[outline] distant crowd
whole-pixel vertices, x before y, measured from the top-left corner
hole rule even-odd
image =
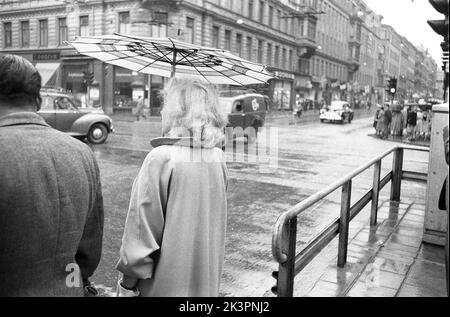
[[[431,115],[430,111],[426,111],[417,106],[402,106],[398,104],[391,105],[385,104],[384,106],[378,105],[377,110],[375,114],[373,127],[376,129],[376,135],[383,139],[387,139],[391,136],[395,138],[406,138],[410,141],[419,140],[429,140],[431,135]]]

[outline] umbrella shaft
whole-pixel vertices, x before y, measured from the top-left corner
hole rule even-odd
[[[175,76],[176,68],[176,62],[177,52],[174,48],[173,55],[173,61],[172,65],[171,78]]]

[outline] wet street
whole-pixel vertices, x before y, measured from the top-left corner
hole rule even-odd
[[[227,147],[227,164],[229,171],[228,202],[228,221],[226,241],[226,251],[221,290],[222,296],[271,296],[270,289],[274,283],[271,272],[277,268],[271,253],[272,227],[281,213],[366,162],[371,158],[396,145],[367,135],[373,133],[371,118],[363,119],[358,119],[349,124],[323,124],[319,122],[293,125],[280,121],[269,122],[265,130],[261,132],[258,149],[254,143],[242,153],[235,154]],[[123,122],[115,121],[116,131],[104,145],[92,146],[100,164],[105,208],[105,223],[103,257],[93,280],[107,296],[113,293],[119,273],[115,270],[132,183],[145,157],[150,149],[150,139],[159,135],[160,127],[159,122]],[[338,216],[340,192],[338,191],[299,216],[298,243],[297,249],[301,249],[316,234]],[[405,152],[405,169],[426,172],[428,158],[426,153]],[[357,200],[372,184],[372,169],[353,180],[354,192],[352,200]],[[383,175],[391,166],[392,159],[388,157],[382,164]],[[414,198],[414,186],[405,194]],[[237,149],[242,143],[238,140]]]

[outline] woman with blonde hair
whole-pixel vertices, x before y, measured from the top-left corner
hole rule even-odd
[[[226,194],[227,174],[223,151],[217,147],[223,140],[223,129],[226,124],[226,119],[218,109],[218,96],[213,87],[197,79],[180,79],[172,78],[168,83],[164,92],[164,102],[161,114],[163,137],[152,140],[151,143],[154,148],[147,156],[133,184],[131,196],[117,268],[123,275],[118,284],[118,296],[194,297],[201,296],[218,296],[224,253],[227,206]]]

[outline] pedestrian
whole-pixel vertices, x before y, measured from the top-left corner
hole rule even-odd
[[[412,141],[416,138],[414,136],[416,124],[417,124],[417,115],[415,107],[413,110],[410,106],[409,108],[409,111],[407,117],[407,136],[410,141]]]
[[[406,136],[407,134],[407,122],[408,112],[409,110],[408,106],[404,106],[401,113],[402,115],[402,136]]]
[[[380,106],[380,108],[378,112],[377,121],[377,135],[381,137],[383,137],[383,131],[385,130],[384,113],[385,112],[384,108]]]
[[[87,145],[62,132],[52,129],[36,112],[40,110],[41,100],[40,94],[41,76],[32,64],[22,57],[11,55],[2,55],[0,59],[0,256],[0,296],[86,296],[95,295],[96,291],[89,281],[100,260],[102,245],[103,223],[103,204],[99,171],[95,157]]]
[[[376,133],[377,136],[378,134],[377,126],[378,124],[378,118],[381,106],[377,104],[377,108],[374,116],[373,123],[373,128],[375,129]]]
[[[153,149],[146,158],[133,184],[127,218],[117,268],[123,275],[118,284],[118,296],[150,296],[159,297],[174,296],[179,297],[218,296],[224,253],[227,206],[226,194],[227,180],[227,172],[223,152],[215,146],[222,142],[226,119],[219,111],[217,94],[213,87],[197,79],[180,79],[172,78],[167,84],[164,94],[164,103],[162,113],[162,127],[163,137],[152,140]]]
[[[394,137],[403,135],[402,134],[403,128],[403,117],[401,111],[401,106],[400,104],[396,104],[392,106],[392,117],[391,132]]]
[[[419,108],[417,112],[417,117],[416,126],[414,130],[414,134],[415,138],[419,139],[424,139],[424,127],[424,117],[423,113],[420,108]]]
[[[147,117],[144,112],[144,108],[145,106],[144,101],[142,97],[143,96],[138,96],[137,106],[136,111],[137,121],[139,121],[141,116],[145,118],[143,119],[147,119]]]
[[[385,104],[384,111],[383,115],[384,129],[382,133],[382,137],[383,139],[387,139],[389,136],[391,129],[392,117],[392,113],[390,109],[388,104]]]

